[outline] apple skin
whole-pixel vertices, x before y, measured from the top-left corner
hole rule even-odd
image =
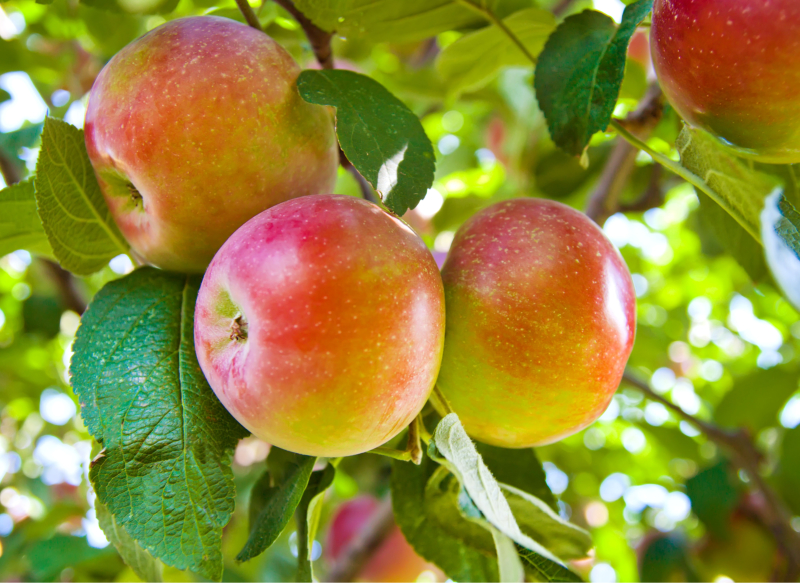
[[[331,110],[303,101],[294,85],[300,70],[289,54],[268,36],[233,20],[209,16],[181,18],[162,25],[130,44],[112,58],[97,78],[89,96],[85,125],[85,136],[88,153],[112,216],[135,253],[146,262],[165,269],[182,272],[202,272],[224,241],[243,223],[265,209],[288,199],[332,190],[336,180],[338,156]]]
[[[446,577],[436,566],[427,562],[417,554],[404,537],[399,528],[395,525],[387,537],[366,562],[355,578],[356,581],[381,582],[401,582],[416,581],[422,572],[429,571],[434,574],[437,581],[444,581]],[[337,510],[330,524],[324,550],[326,560],[330,566],[337,561],[346,548],[365,526],[379,506],[378,500],[371,496],[360,496],[342,504]]]
[[[667,98],[683,118],[692,125],[706,129],[743,154],[765,162],[786,164],[800,162],[800,68],[796,65],[800,54],[800,2],[794,0],[655,0],[652,19],[651,38],[652,55],[657,76]]]
[[[492,205],[473,216],[457,232],[442,271],[445,289],[447,316],[445,349],[438,383],[469,434],[481,442],[515,449],[555,442],[589,425],[603,413],[617,388],[633,344],[635,332],[635,292],[625,261],[599,228],[583,214],[561,203],[540,199],[513,199]]]
[[[195,347],[200,365],[211,387],[228,411],[254,435],[280,448],[307,455],[332,457],[358,454],[383,444],[404,429],[422,409],[434,385],[442,355],[444,335],[444,305],[443,288],[437,265],[421,239],[402,222],[368,201],[340,194],[300,197],[268,209],[247,222],[219,250],[205,274],[196,304]]]

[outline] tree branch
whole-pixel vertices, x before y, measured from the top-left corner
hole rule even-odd
[[[608,217],[620,210],[619,198],[635,167],[635,163],[638,150],[623,139],[617,138],[615,145],[595,188],[589,198],[585,213],[597,223],[602,225]],[[626,127],[642,139],[646,139],[660,121],[663,109],[662,93],[658,84],[652,84],[636,110],[630,113],[625,121]]]
[[[762,477],[759,468],[763,456],[758,450],[747,433],[741,429],[733,431],[725,430],[687,413],[681,408],[652,390],[647,383],[627,370],[622,377],[625,382],[642,392],[646,397],[663,405],[684,420],[692,424],[709,439],[727,450],[734,464],[746,473],[755,488],[761,493],[765,502],[761,518],[774,535],[789,563],[786,580],[795,581],[800,573],[800,534],[795,531],[791,524],[791,514],[781,499]]]
[[[322,69],[334,69],[334,64],[333,53],[331,43],[334,32],[326,32],[318,27],[309,19],[297,9],[291,0],[273,0],[280,6],[290,13],[300,25],[309,41],[315,56],[319,64]]]
[[[263,30],[257,16],[249,4],[247,0],[236,0],[236,3],[240,11],[243,15],[248,25],[257,30],[263,33]]]
[[[345,549],[328,574],[327,580],[333,582],[354,581],[366,562],[379,547],[391,532],[395,525],[392,506],[390,498],[387,496],[380,504],[363,528]]]

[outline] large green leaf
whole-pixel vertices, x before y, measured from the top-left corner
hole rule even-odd
[[[76,336],[71,367],[72,386],[81,403],[81,416],[90,432],[104,447],[92,463],[90,477],[98,498],[135,542],[166,564],[195,571],[205,577],[220,580],[222,573],[221,535],[234,509],[234,488],[230,460],[235,445],[247,432],[230,416],[210,389],[197,363],[193,341],[194,305],[201,278],[171,274],[147,267],[106,285],[95,297],[84,316]]]
[[[593,546],[591,535],[583,529],[563,519],[539,498],[509,485],[501,483],[501,487],[514,516],[518,523],[522,532],[538,542],[562,560],[569,560],[585,558]]]
[[[636,28],[652,8],[652,0],[640,0],[626,7],[619,28],[612,19],[602,13],[590,10],[566,18],[549,38],[538,60],[534,82],[538,103],[547,120],[552,138],[558,146],[573,155],[580,155],[586,147],[593,134],[606,129],[610,121],[623,82],[628,44]]]
[[[392,465],[391,492],[395,518],[403,534],[419,555],[438,566],[453,580],[466,582],[497,581],[499,576],[495,558],[473,548],[441,527],[442,522],[450,525],[450,516],[449,507],[445,507],[446,515],[437,517],[432,506],[426,503],[426,490],[431,477],[440,466],[425,454],[419,466],[406,462],[394,461]]]
[[[0,257],[16,250],[23,249],[52,257],[52,252],[37,212],[33,183],[28,180],[8,187],[0,191]]]
[[[546,481],[546,474],[533,448],[517,449],[508,449],[477,442],[475,445],[484,462],[494,476],[498,481],[533,495],[550,506],[553,510],[557,510],[557,503]]]
[[[296,512],[298,555],[298,568],[295,580],[299,582],[311,583],[315,580],[313,574],[312,559],[313,543],[315,539],[321,516],[323,498],[326,490],[332,485],[335,475],[335,467],[329,463],[323,470],[313,473],[310,478],[307,487],[297,508]]]
[[[64,268],[80,275],[88,275],[105,266],[111,258],[127,251],[128,246],[118,229],[103,198],[85,147],[83,131],[61,120],[47,117],[42,135],[42,144],[36,169],[35,188],[39,212],[47,237],[56,257]]]
[[[126,563],[142,581],[157,582],[162,581],[162,574],[163,566],[160,560],[154,558],[151,554],[134,540],[117,521],[102,502],[95,500],[95,506],[96,516],[101,527],[107,538],[116,548]]]
[[[262,553],[275,542],[291,519],[306,490],[317,457],[288,453],[273,447],[270,456],[286,453],[288,457],[279,472],[271,469],[263,475],[254,486],[251,494],[249,514],[250,518],[250,534],[244,547],[236,557],[238,561],[247,561]]]
[[[761,216],[761,230],[765,256],[773,276],[790,302],[800,311],[800,214],[792,203],[784,196],[777,191],[767,197]]]
[[[442,463],[456,476],[482,516],[490,525],[515,542],[540,557],[541,561],[528,558],[528,564],[535,569],[537,577],[547,581],[560,580],[575,580],[576,576],[564,566],[560,559],[521,530],[504,495],[500,486],[479,455],[474,445],[465,432],[456,414],[452,413],[442,419],[435,430],[431,444],[431,455],[441,459]]]
[[[312,103],[337,107],[336,130],[340,145],[348,159],[379,193],[385,205],[395,214],[400,215],[413,208],[424,198],[434,179],[435,161],[432,145],[416,115],[378,82],[364,75],[345,70],[312,71],[308,70],[301,73],[296,84],[304,99]]]
[[[750,374],[735,380],[733,388],[727,392],[715,409],[714,418],[721,425],[733,428],[746,428],[754,435],[766,427],[777,425],[778,412],[791,395],[797,391],[799,378],[796,371],[779,368],[773,368],[768,370],[757,370]]]
[[[708,194],[699,189],[700,209],[704,224],[708,226],[726,249],[748,272],[755,281],[763,279],[767,271],[760,243],[760,216],[766,196],[780,188],[778,181],[773,177],[755,170],[720,145],[717,140],[702,130],[693,129],[687,126],[681,133],[676,142],[683,166],[701,178],[717,196],[714,202]]]
[[[446,83],[449,90],[455,92],[478,89],[488,83],[501,68],[508,66],[528,66],[532,64],[529,59],[507,34],[496,25],[488,27],[466,35],[446,47],[437,57],[436,67]],[[518,11],[502,21],[505,27],[523,44],[530,55],[535,57],[541,52],[548,37],[555,27],[555,19],[551,12],[534,8]]]
[[[404,0],[400,2],[396,0],[333,0],[322,2],[315,0],[295,0],[295,6],[323,30],[334,31],[348,39],[365,39],[377,42],[412,42],[436,35],[447,30],[476,26],[485,22],[485,17],[481,15],[480,10],[487,10],[498,17],[503,18],[518,10],[531,7],[531,0]]]

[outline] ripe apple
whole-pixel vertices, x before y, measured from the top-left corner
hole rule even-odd
[[[428,563],[418,555],[404,537],[399,528],[395,525],[387,537],[367,561],[355,578],[356,581],[383,582],[400,582],[417,581],[422,572],[429,571],[436,580],[443,581],[446,577],[436,566]],[[373,496],[360,496],[342,504],[337,510],[330,524],[324,549],[325,557],[330,566],[336,562],[353,539],[360,533],[379,506],[379,502]]]
[[[789,0],[655,0],[652,19],[651,38],[653,61],[659,81],[669,101],[686,121],[709,131],[744,154],[772,163],[800,163],[800,68],[796,65],[800,54],[800,1]]]
[[[435,261],[420,238],[407,226],[372,203],[350,196],[318,195],[294,199],[268,209],[247,222],[220,248],[205,274],[196,304],[195,339],[198,361],[210,385],[227,410],[254,435],[281,448],[301,454],[332,457],[363,453],[389,440],[406,427],[425,405],[439,370],[444,340],[444,298],[442,282]]]
[[[477,213],[458,230],[442,270],[446,297],[446,343],[438,384],[472,437],[500,447],[520,448],[555,442],[591,424],[606,408],[619,383],[635,337],[635,293],[626,263],[600,229],[586,215],[555,201],[536,199],[516,199],[497,203]]]
[[[179,19],[163,24],[124,48],[103,68],[90,93],[85,124],[86,147],[111,214],[134,251],[142,259],[161,268],[184,272],[202,272],[224,241],[247,220],[267,208],[294,197],[331,191],[335,181],[339,159],[330,110],[303,101],[294,85],[300,69],[284,49],[265,34],[230,19],[202,16]]]

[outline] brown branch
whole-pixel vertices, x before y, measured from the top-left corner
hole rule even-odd
[[[257,30],[263,33],[263,30],[257,16],[249,4],[247,0],[236,0],[236,3],[240,11],[243,15],[248,25]]]
[[[622,139],[617,138],[615,145],[595,188],[589,198],[585,213],[601,226],[608,217],[620,210],[619,198],[634,169],[638,150]],[[628,115],[625,124],[627,128],[641,138],[646,138],[656,126],[661,118],[663,107],[662,94],[660,88],[657,84],[652,84],[637,109]]]
[[[557,17],[562,16],[571,6],[574,0],[561,0],[558,4],[553,7],[551,11]]]
[[[760,466],[763,457],[745,431],[741,429],[733,431],[723,429],[695,417],[670,401],[654,392],[645,381],[627,371],[623,374],[623,380],[643,393],[646,397],[663,405],[684,420],[692,424],[709,439],[727,450],[734,464],[746,473],[754,487],[761,493],[765,502],[761,517],[767,527],[771,530],[788,561],[788,570],[786,580],[795,581],[800,575],[800,534],[795,531],[791,524],[791,513],[780,498],[761,475]]]
[[[321,68],[326,69],[334,69],[334,64],[333,54],[331,43],[334,32],[326,32],[318,27],[309,19],[297,9],[291,0],[273,0],[280,6],[292,15],[302,28],[310,43],[315,56]]]
[[[366,562],[390,534],[395,525],[392,506],[390,498],[386,496],[359,533],[347,546],[328,574],[327,581],[338,582],[353,581],[359,573]]]
[[[618,207],[620,212],[643,212],[647,210],[661,206],[664,202],[665,198],[664,192],[660,185],[663,174],[663,167],[659,164],[654,164],[648,186],[639,198],[631,203],[626,204],[622,204]]]

